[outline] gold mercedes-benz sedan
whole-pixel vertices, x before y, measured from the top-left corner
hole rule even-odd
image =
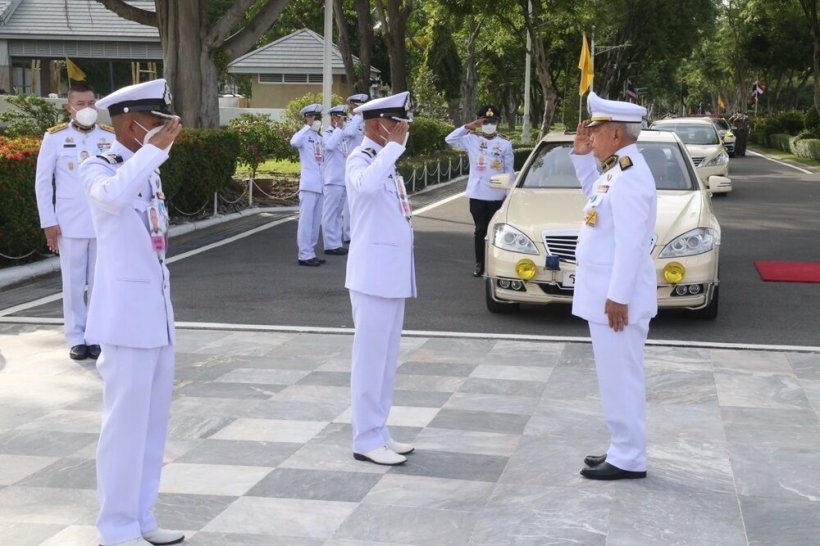
[[[535,148],[512,185],[508,175],[495,175],[492,185],[510,189],[503,205],[490,221],[487,238],[485,285],[487,310],[496,313],[513,312],[521,304],[572,303],[576,263],[575,254],[578,234],[583,220],[584,197],[569,156],[574,138],[572,133],[549,133]],[[659,308],[680,308],[690,310],[694,317],[714,319],[718,313],[720,227],[712,208],[710,188],[720,188],[728,181],[725,177],[711,176],[705,182],[700,179],[683,143],[673,132],[643,130],[637,143],[656,180],[658,202],[655,244],[652,253],[657,268],[658,302]]]

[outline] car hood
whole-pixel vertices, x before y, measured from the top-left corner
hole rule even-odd
[[[579,189],[535,189],[518,188],[510,193],[498,218],[522,231],[537,243],[543,243],[543,231],[579,229],[583,220],[582,210],[586,199]],[[703,191],[658,191],[657,218],[656,224],[657,244],[664,245],[683,233],[700,226],[706,217],[707,197]]]
[[[710,157],[717,154],[719,151],[720,146],[715,144],[705,145],[698,145],[686,144],[687,152],[693,157]]]

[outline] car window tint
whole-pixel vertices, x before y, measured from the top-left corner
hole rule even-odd
[[[522,177],[519,187],[530,188],[580,188],[580,183],[577,178],[574,167],[569,157],[572,147],[572,143],[546,143],[538,149],[535,157]]]
[[[638,142],[638,147],[642,154],[653,175],[658,190],[690,190],[694,189],[692,178],[686,165],[686,160],[681,153],[679,146],[673,143],[649,142]]]
[[[716,130],[712,127],[708,125],[698,124],[657,124],[651,128],[662,131],[673,132],[677,134],[686,145],[717,145],[720,141]]]

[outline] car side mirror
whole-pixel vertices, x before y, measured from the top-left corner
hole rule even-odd
[[[510,188],[511,178],[510,173],[502,173],[494,175],[490,178],[490,186],[495,189],[501,189],[506,190]]]

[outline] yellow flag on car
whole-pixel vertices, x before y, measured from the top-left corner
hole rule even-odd
[[[718,96],[718,101],[717,99],[718,106],[721,110],[725,110],[726,109],[726,105],[720,94]]]
[[[82,81],[86,81],[86,75],[83,70],[78,67],[73,61],[66,57],[66,66],[69,80]]]
[[[593,61],[585,34],[584,32],[581,55],[579,61],[578,67],[581,71],[581,76],[579,88],[579,95],[583,96],[589,88],[593,80],[594,73],[593,68]]]

